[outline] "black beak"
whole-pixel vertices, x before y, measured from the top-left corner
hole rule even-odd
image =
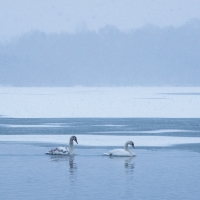
[[[135,149],[134,145],[131,146]]]
[[[74,140],[78,145],[77,139],[74,139]]]

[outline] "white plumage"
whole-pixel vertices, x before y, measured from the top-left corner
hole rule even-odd
[[[76,136],[71,136],[69,142],[69,148],[67,147],[58,147],[54,148],[47,152],[46,153],[46,154],[55,155],[74,155],[74,151],[73,142],[74,141],[78,144]]]
[[[128,145],[131,145],[134,149],[134,143],[131,141],[129,141],[125,143],[124,149],[114,149],[109,151],[109,152],[103,154],[109,156],[113,156],[126,157],[135,156],[135,154],[128,149]]]

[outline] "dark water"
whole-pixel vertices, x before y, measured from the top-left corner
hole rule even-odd
[[[16,199],[18,200],[45,199],[128,199],[146,200],[190,199],[197,200],[200,196],[200,192],[199,188],[200,184],[200,144],[193,144],[177,145],[170,147],[138,147],[133,151],[138,155],[133,158],[112,158],[101,155],[111,147],[86,147],[75,145],[76,155],[71,157],[65,156],[50,156],[44,154],[53,144],[35,143],[29,143],[1,142],[0,147],[0,195],[1,199]],[[200,123],[200,119],[92,119],[0,119],[0,135],[11,134],[36,134],[40,135],[57,133],[82,134],[96,134],[93,132],[104,132],[103,135],[113,135],[105,132],[110,132],[117,131],[117,134],[125,134],[130,131],[128,134],[137,134],[141,135],[141,133],[134,133],[134,131],[144,131],[169,129],[178,130],[189,130],[185,132],[158,133],[161,135],[192,136],[199,137]],[[49,125],[53,124],[60,126],[53,127]],[[49,126],[40,127],[45,124]],[[155,135],[153,133],[147,135]]]
[[[179,137],[188,136],[195,136],[200,137],[200,119],[195,119],[187,118],[189,119],[163,118],[115,118],[95,118],[90,118],[82,119],[84,118],[70,119],[58,119],[60,118],[50,119],[42,118],[36,119],[26,118],[22,119],[10,118],[0,118],[0,135],[22,135],[35,134],[42,135],[46,134],[51,135],[59,134],[79,135],[77,134],[106,135],[150,135],[149,131],[151,130],[151,135],[174,136],[181,136]],[[180,131],[160,132],[162,133],[152,132],[155,130],[178,130]]]

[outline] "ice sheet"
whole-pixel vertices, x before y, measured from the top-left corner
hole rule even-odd
[[[124,133],[122,134],[129,133],[133,133],[140,134],[138,133],[145,134],[149,134],[147,133],[152,134],[167,133],[177,133],[192,132],[198,132],[200,131],[188,130],[170,129],[159,129],[161,130],[157,130],[143,131],[134,131],[136,130],[130,131],[123,131],[125,130],[117,131],[107,131],[99,132],[101,131],[97,132],[93,132],[91,133],[102,134],[113,134]]]
[[[0,87],[0,116],[4,117],[27,118],[63,118],[67,117],[71,118],[78,117],[82,118],[85,117],[115,117],[113,118],[122,117],[134,117],[179,118],[200,118],[200,87],[122,87],[107,88],[81,87],[45,88],[38,88]]]
[[[153,146],[157,147],[162,146],[168,146],[178,144],[185,144],[200,143],[200,138],[198,137],[181,137],[159,136],[112,136],[90,135],[77,135],[78,143],[78,145],[89,146],[122,146],[126,143],[125,142],[130,140],[134,142],[137,149],[137,146]],[[0,135],[0,141],[9,142],[28,142],[45,143],[49,143],[64,144],[68,145],[69,137],[68,135]]]

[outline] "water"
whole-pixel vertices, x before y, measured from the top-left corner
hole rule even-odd
[[[160,141],[167,136],[183,138],[199,138],[200,132],[200,119],[142,119],[137,118],[133,119],[18,119],[0,118],[0,136],[1,141],[0,150],[0,197],[3,199],[29,199],[103,199],[161,199],[165,200],[170,199],[199,199],[200,193],[199,186],[200,174],[199,170],[200,164],[200,143],[188,144],[182,144],[163,146],[156,146],[152,145],[140,146],[135,142],[136,149],[131,149],[138,155],[133,158],[121,158],[117,157],[113,158],[101,155],[106,151],[119,146],[112,143],[112,137],[118,136],[122,136],[122,147],[124,144],[123,137],[129,136],[134,137],[141,136],[142,140],[146,140],[149,137],[159,136]],[[34,135],[40,139],[41,135],[64,135],[68,137],[73,134],[77,136],[79,144],[75,146],[76,155],[71,157],[65,156],[50,156],[43,153],[59,144],[49,141],[33,142],[29,140],[21,142],[19,141],[6,141],[3,136],[8,135],[14,138],[13,136]],[[102,141],[107,136],[111,137],[110,145],[102,146],[97,140],[96,145],[91,146],[89,140],[87,145],[81,145],[81,141],[78,136],[84,135],[88,137],[97,135],[102,137]],[[63,144],[67,143],[63,140]]]

